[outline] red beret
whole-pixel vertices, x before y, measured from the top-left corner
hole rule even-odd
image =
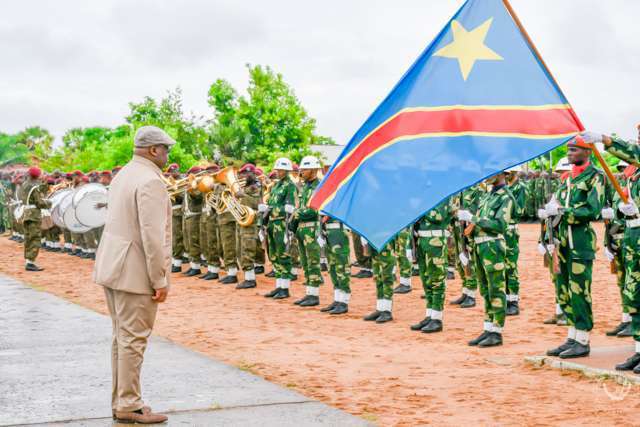
[[[73,173],[69,172],[67,172],[66,174],[65,172],[65,177],[67,178],[71,178],[73,177]]]
[[[107,170],[100,172],[100,175],[105,176],[110,176],[112,175],[111,171]]]
[[[53,177],[49,177],[47,180],[47,184],[52,185],[56,183],[56,181]]]
[[[83,172],[79,170],[77,170],[73,172],[73,175],[78,176],[83,176]]]
[[[241,167],[239,171],[240,173],[245,172],[250,172],[255,173],[256,171],[256,166],[250,163],[246,163]]]
[[[277,173],[274,171],[272,171],[269,175],[268,177],[271,179],[275,178],[277,177]]]
[[[174,163],[170,165],[167,170],[168,171],[170,172],[175,170],[179,170],[179,165],[176,163]]]
[[[220,169],[218,165],[216,164],[211,164],[206,167],[206,170],[211,171],[218,171]]]
[[[585,149],[592,149],[591,145],[586,143],[583,138],[579,135],[567,143],[568,146],[573,146]]]
[[[30,167],[28,170],[28,174],[33,178],[38,178],[41,176],[42,172],[38,167]]]
[[[189,169],[188,173],[195,174],[193,173],[198,173],[202,171],[202,168],[199,166],[194,166]]]
[[[294,171],[298,171],[299,169],[299,165],[297,163],[293,163],[292,168]]]
[[[82,180],[84,183],[88,183],[89,182],[89,178],[88,176],[84,176],[83,174],[82,179]]]
[[[261,176],[265,173],[264,172],[261,168],[257,167],[256,166],[255,171],[255,172],[257,176]]]

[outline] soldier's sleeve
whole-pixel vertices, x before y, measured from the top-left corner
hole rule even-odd
[[[585,203],[581,203],[578,207],[568,207],[565,212],[568,224],[582,224],[586,222],[594,221],[599,219],[604,205],[604,178],[601,173],[597,173],[591,181],[590,186]]]
[[[51,206],[51,202],[45,199],[44,193],[42,189],[42,187],[37,187],[33,192],[31,198],[31,203],[40,209],[46,209],[50,207]]]
[[[302,203],[305,199],[309,199],[309,197],[301,198],[301,204],[297,210],[298,214],[297,215],[299,220],[304,221],[313,221],[317,220],[318,216],[318,212],[310,207],[302,205]],[[312,192],[312,189],[306,189],[302,191]]]
[[[507,230],[513,214],[513,199],[508,194],[502,197],[500,206],[497,210],[495,216],[492,218],[479,218],[474,216],[476,226],[484,230],[497,234],[504,234]]]
[[[628,142],[616,137],[611,137],[612,144],[606,148],[607,151],[617,157],[630,163],[640,167],[640,146]]]
[[[290,182],[287,186],[284,203],[285,205],[289,205],[296,206],[297,204],[297,188],[293,182]]]

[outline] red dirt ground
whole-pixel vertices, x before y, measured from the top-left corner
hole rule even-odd
[[[174,275],[170,296],[159,312],[155,333],[176,342],[378,424],[402,426],[427,424],[450,425],[634,425],[639,404],[636,393],[629,393],[623,401],[611,401],[600,382],[575,375],[533,368],[523,362],[524,356],[540,354],[565,340],[566,328],[542,325],[542,320],[554,312],[553,289],[536,249],[538,225],[522,225],[521,230],[521,314],[517,317],[508,317],[502,347],[487,349],[470,348],[465,344],[482,330],[482,304],[472,309],[445,308],[445,332],[431,335],[409,331],[409,325],[423,318],[424,304],[417,278],[413,278],[414,292],[394,297],[394,321],[380,326],[360,319],[375,306],[375,289],[371,280],[355,280],[352,284],[352,301],[348,315],[337,317],[291,305],[293,300],[305,293],[300,280],[292,286],[293,299],[273,302],[260,296],[273,287],[274,280],[259,276],[258,289],[237,292],[233,287]],[[47,269],[39,274],[24,272],[21,246],[2,237],[0,244],[0,272],[68,300],[102,313],[107,312],[102,289],[91,282],[92,262],[61,254],[41,253],[38,263]],[[619,298],[614,276],[609,273],[607,264],[600,255],[594,270],[593,295],[596,326],[592,336],[592,346],[622,344],[621,339],[605,337],[604,331],[619,322]],[[447,283],[448,301],[458,296],[461,286],[458,279]],[[327,276],[321,291],[321,304],[330,303],[332,292]]]

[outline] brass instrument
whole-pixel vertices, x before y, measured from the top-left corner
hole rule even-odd
[[[165,184],[170,197],[172,198],[188,190],[195,190],[199,184],[200,176],[206,173],[206,171],[202,171],[195,174],[190,174],[186,177],[177,180],[172,177],[167,177],[161,176]]]
[[[71,185],[68,181],[63,181],[50,187],[47,194],[46,199],[47,199],[57,191],[66,188],[70,187]]]
[[[227,187],[217,196],[219,199],[218,205],[224,206],[232,215],[240,226],[245,227],[250,225],[255,221],[256,212],[251,208],[240,203],[235,195],[242,189],[242,181],[238,179],[235,167],[227,167],[218,172],[213,175],[213,179],[218,183],[224,184]],[[215,195],[209,199],[216,202]]]

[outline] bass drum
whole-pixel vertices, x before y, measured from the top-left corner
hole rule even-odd
[[[69,205],[63,214],[64,227],[73,233],[77,233],[79,234],[84,233],[90,230],[92,228],[86,226],[78,221],[75,214],[75,208],[71,205]]]
[[[97,203],[106,205],[108,197],[106,192],[98,191],[85,193],[85,194],[75,205],[75,216],[80,223],[88,227],[95,228],[101,227],[106,223],[107,207],[96,208]]]
[[[24,205],[20,204],[13,211],[14,218],[18,224],[22,224],[24,215],[25,209]]]
[[[73,198],[72,203],[74,208],[77,208],[80,202],[87,194],[94,193],[98,193],[107,194],[107,188],[99,183],[88,183],[76,189]]]
[[[48,199],[52,205],[50,210],[51,212],[51,219],[53,224],[61,228],[64,227],[64,223],[62,217],[63,212],[60,211],[60,207],[62,200],[68,196],[73,193],[73,190],[68,188],[58,190],[51,195]]]
[[[65,224],[64,217],[65,211],[70,207],[71,207],[74,189],[71,189],[60,190],[66,193],[60,196],[60,200],[52,210],[52,219],[56,225],[62,228],[67,228]]]

